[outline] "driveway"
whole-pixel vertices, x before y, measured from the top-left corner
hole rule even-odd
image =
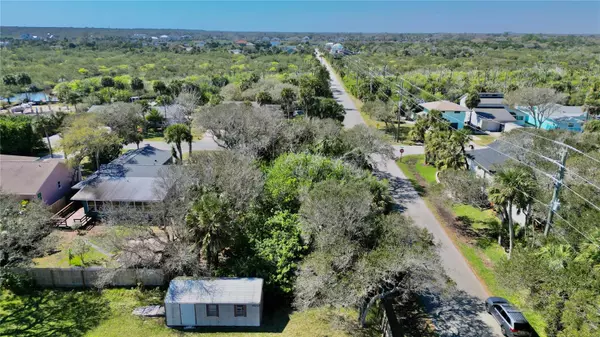
[[[442,263],[446,272],[456,283],[457,292],[449,296],[435,296],[425,299],[427,309],[440,336],[460,336],[465,337],[494,336],[501,336],[500,328],[493,318],[485,312],[484,301],[489,295],[470,268],[460,252],[453,243],[442,226],[392,159],[379,162],[377,174],[389,180],[393,196],[401,211],[413,219],[415,224],[430,231],[438,243]],[[355,125],[365,123],[353,102],[335,75],[329,64],[319,57],[320,61],[326,66],[332,77],[331,86],[335,99],[343,105],[346,110],[344,122],[345,127],[351,127]],[[416,146],[403,146],[406,154],[415,154],[422,153],[422,147]],[[399,151],[399,146],[395,146],[395,150]]]

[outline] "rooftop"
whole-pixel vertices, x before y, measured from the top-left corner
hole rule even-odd
[[[469,157],[488,172],[495,172],[495,168],[510,159],[510,158],[496,151],[503,151],[499,149],[500,147],[500,142],[495,141],[487,147],[480,149],[473,150],[468,153]]]
[[[58,165],[64,165],[63,161],[59,159],[50,159],[37,161],[37,158],[5,155],[0,155],[0,189],[6,192],[19,195],[36,195],[42,186]]]
[[[479,101],[478,107],[495,106],[504,106],[504,99],[502,98],[480,98],[480,103]]]
[[[101,166],[101,168],[85,180],[78,183],[72,187],[80,190],[70,199],[74,200],[129,202],[150,202],[163,200],[167,192],[165,188],[159,184],[161,173],[171,158],[171,151],[161,150],[148,145],[139,149],[130,151],[106,165]]]
[[[451,111],[468,111],[468,108],[464,107],[452,102],[444,100],[440,100],[442,101],[438,101],[423,103],[419,105],[428,110]]]
[[[170,160],[172,155],[171,151],[158,149],[148,144],[147,145],[138,149],[129,151],[113,161],[111,164],[134,165],[163,165]]]
[[[481,118],[494,120],[500,122],[512,122],[516,121],[515,117],[507,110],[502,107],[494,108],[491,107],[487,108],[475,108],[475,113]]]
[[[165,303],[195,303],[218,304],[260,304],[262,299],[262,293],[263,279],[259,278],[226,278],[194,279],[176,278],[170,282],[169,288],[165,297]]]
[[[585,117],[585,113],[582,106],[566,106],[558,104],[556,111],[552,112],[549,118],[555,120],[562,118],[569,117],[577,118],[577,117],[581,118]],[[517,106],[518,109],[526,113],[530,110],[529,109],[521,106]]]

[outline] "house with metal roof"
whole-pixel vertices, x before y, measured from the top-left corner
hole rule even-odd
[[[30,200],[37,199],[41,200],[48,205],[52,205],[63,198],[70,190],[73,177],[73,172],[69,169],[64,160],[58,159],[45,159],[41,160],[36,157],[32,157],[8,155],[0,155],[0,188],[3,192],[13,194],[24,200]]]
[[[464,128],[465,121],[466,115],[468,108],[464,107],[452,102],[445,100],[430,102],[418,104],[424,109],[422,113],[426,114],[433,110],[437,110],[442,112],[442,117],[449,122],[452,128],[460,130]]]
[[[219,326],[261,326],[263,303],[263,278],[214,278],[200,279],[176,278],[171,281],[164,300],[166,320],[166,325],[170,327]]]
[[[167,165],[172,163],[171,151],[161,150],[148,145],[139,149],[130,151],[106,165],[101,166],[99,170],[86,179],[73,186],[73,190],[78,190],[70,200],[81,202],[86,213],[99,214],[106,206],[119,205],[126,205],[134,207],[143,207],[148,204],[163,201],[168,192],[167,186],[162,186],[160,178],[167,168]]]

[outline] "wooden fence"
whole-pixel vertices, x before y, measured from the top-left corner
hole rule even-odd
[[[16,272],[27,275],[33,279],[38,286],[50,288],[78,288],[95,287],[100,278],[109,278],[105,285],[116,287],[122,287],[135,286],[139,284],[146,286],[161,286],[166,284],[166,279],[164,273],[159,269],[114,269],[99,267],[89,267],[87,268],[29,268],[16,270]]]

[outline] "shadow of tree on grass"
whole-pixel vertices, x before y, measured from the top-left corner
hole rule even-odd
[[[0,336],[82,336],[88,331],[96,326],[109,315],[109,304],[98,292],[84,291],[64,291],[34,290],[28,294],[18,296],[9,291],[3,291],[0,295],[0,304],[2,311],[0,318]]]

